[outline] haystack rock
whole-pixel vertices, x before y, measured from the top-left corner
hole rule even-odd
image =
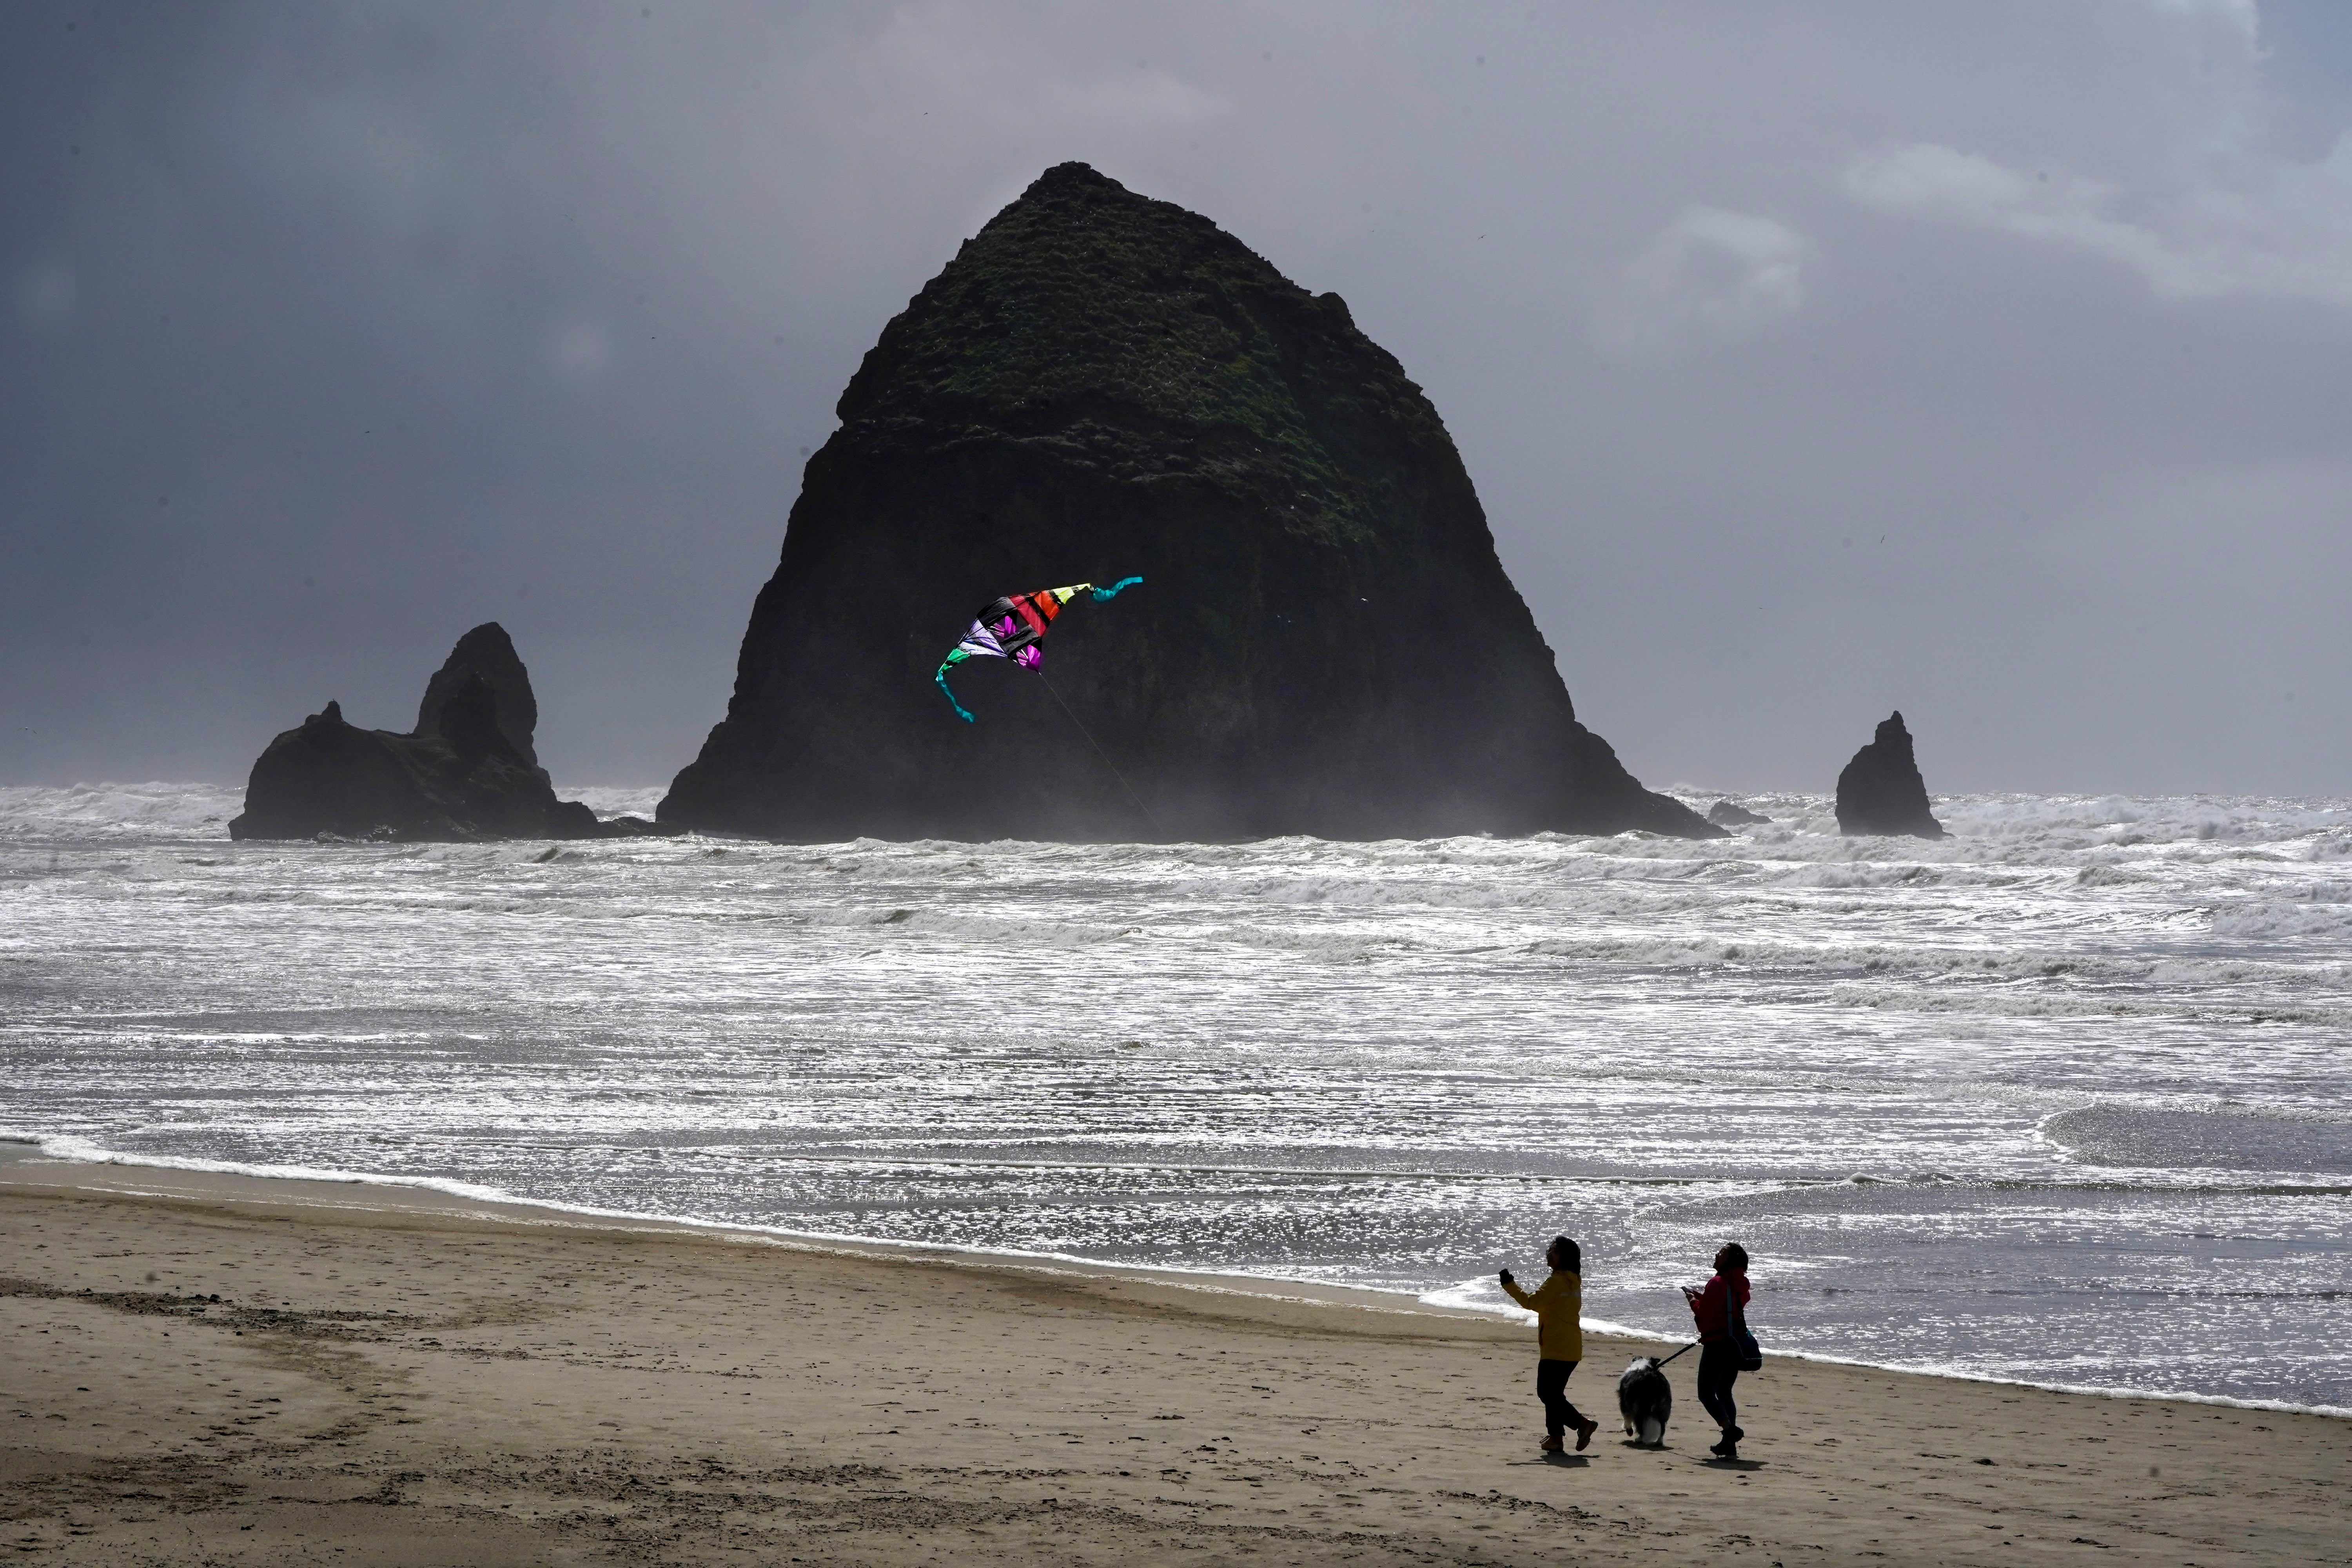
[[[415,731],[406,734],[357,728],[345,721],[337,701],[276,737],[251,770],[244,813],[229,824],[233,839],[338,837],[422,841],[607,837],[650,829],[651,824],[601,824],[586,805],[558,800],[532,750],[537,710],[526,671],[504,629],[491,622],[468,632],[428,685]]]
[[[1947,833],[1932,814],[1927,793],[1915,758],[1913,740],[1898,710],[1877,726],[1874,741],[1858,751],[1838,777],[1835,810],[1842,835],[1909,836],[1939,840]]]
[[[1469,478],[1434,408],[1393,358],[1357,330],[1338,295],[1312,296],[1208,220],[1069,163],[1051,170],[985,226],[885,330],[837,405],[841,426],[807,464],[776,571],[754,604],[728,712],[659,807],[663,825],[783,838],[1240,838],[1298,833],[1341,838],[1632,829],[1708,837],[1719,832],[1680,803],[1643,789],[1578,718],[1549,649],[1501,564]],[[980,605],[1002,594],[1141,576],[1107,605],[1079,597],[1052,626],[1040,672],[975,658],[953,678],[977,723],[961,722],[931,679]]]

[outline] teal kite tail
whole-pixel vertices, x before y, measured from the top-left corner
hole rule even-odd
[[[935,680],[948,699],[957,714],[966,722],[976,722],[974,716],[959,703],[948,685],[946,678],[947,666],[943,665],[935,674]]]
[[[1139,576],[1130,576],[1118,582],[1107,588],[1095,586],[1091,591],[1093,602],[1104,602],[1113,598],[1125,588],[1141,584],[1143,579]]]

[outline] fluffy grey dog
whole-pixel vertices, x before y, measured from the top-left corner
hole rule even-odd
[[[1652,1448],[1661,1447],[1673,1401],[1671,1385],[1657,1357],[1640,1357],[1632,1362],[1622,1373],[1618,1385],[1618,1400],[1626,1432]]]

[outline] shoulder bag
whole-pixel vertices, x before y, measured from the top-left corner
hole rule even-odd
[[[1760,1370],[1762,1360],[1760,1347],[1746,1324],[1744,1310],[1730,1281],[1726,1280],[1727,1331],[1738,1371],[1752,1373]]]

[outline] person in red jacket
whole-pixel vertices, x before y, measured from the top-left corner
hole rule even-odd
[[[1565,1236],[1553,1238],[1546,1256],[1552,1273],[1532,1293],[1520,1288],[1509,1268],[1499,1271],[1502,1289],[1523,1308],[1538,1312],[1539,1356],[1537,1381],[1538,1397],[1546,1410],[1548,1432],[1539,1448],[1548,1454],[1563,1451],[1563,1433],[1572,1426],[1577,1432],[1576,1448],[1585,1449],[1600,1423],[1585,1418],[1565,1396],[1566,1384],[1582,1355],[1580,1251],[1577,1243]]]
[[[1732,1389],[1738,1373],[1738,1351],[1733,1341],[1732,1327],[1735,1321],[1744,1321],[1744,1309],[1749,1298],[1748,1253],[1738,1243],[1726,1243],[1715,1257],[1716,1274],[1704,1288],[1683,1287],[1694,1314],[1702,1348],[1696,1380],[1698,1398],[1722,1429],[1723,1438],[1708,1451],[1726,1460],[1738,1458],[1737,1445],[1744,1434],[1738,1425]]]

